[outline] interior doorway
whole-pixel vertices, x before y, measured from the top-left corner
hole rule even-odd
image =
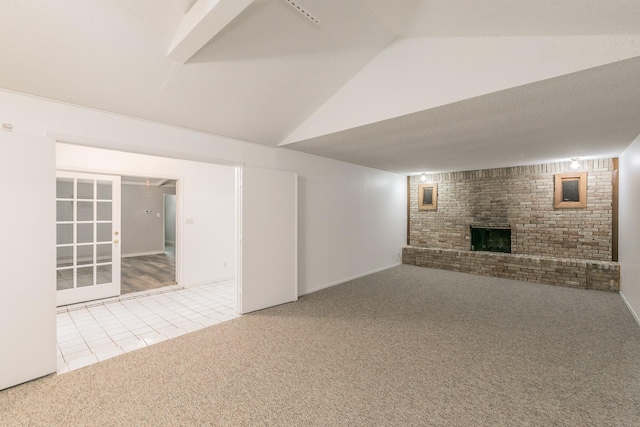
[[[176,221],[175,254],[178,289],[151,291],[147,296],[123,297],[57,309],[58,372],[65,372],[233,318],[240,314],[297,299],[297,196],[296,177],[294,173],[225,165],[101,149],[59,142],[56,146],[57,169],[72,171],[113,175],[138,180],[136,201],[143,200],[148,177],[171,176],[176,182]],[[161,208],[141,206],[135,211],[149,221],[164,216],[164,195]],[[146,249],[123,247],[123,254],[145,256]],[[162,227],[159,251],[166,255],[167,230]],[[132,232],[123,228],[121,244],[132,239]],[[153,187],[150,180],[147,192]]]
[[[176,215],[177,179],[137,176],[122,176],[122,185],[122,278],[121,295],[139,292],[143,292],[178,284],[176,265],[176,242],[177,226]]]

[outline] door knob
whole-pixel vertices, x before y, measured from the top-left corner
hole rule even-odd
[[[118,231],[115,231],[114,234],[115,235],[117,236],[119,233]]]
[[[119,243],[119,239],[118,241],[117,239],[113,241],[114,244],[118,244]]]

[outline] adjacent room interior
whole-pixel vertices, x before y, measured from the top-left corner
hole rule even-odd
[[[121,294],[126,294],[176,285],[176,206],[176,181],[171,179],[124,176],[121,180],[122,214],[121,218],[122,234],[127,237],[122,241]]]

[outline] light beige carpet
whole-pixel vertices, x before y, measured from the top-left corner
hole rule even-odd
[[[299,302],[268,309],[59,376],[51,376],[0,392],[0,421],[2,425],[108,425],[335,426],[640,426],[640,330],[618,294],[562,288],[406,266],[401,266],[305,296]]]

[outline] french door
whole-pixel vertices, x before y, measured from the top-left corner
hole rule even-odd
[[[57,262],[56,266],[57,284],[57,306],[65,305],[120,295],[120,177],[114,176],[58,171],[56,182],[56,244]]]

